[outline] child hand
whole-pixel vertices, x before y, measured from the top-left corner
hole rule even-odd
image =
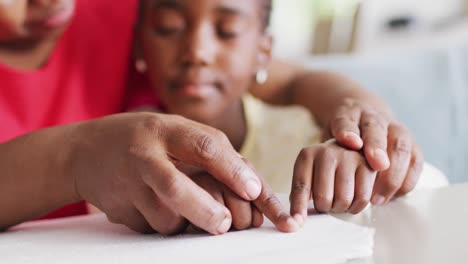
[[[283,232],[296,232],[302,225],[302,217],[299,223],[288,214],[283,208],[279,200],[268,185],[261,179],[263,185],[262,188],[262,192],[258,199],[252,202],[247,201],[241,198],[228,188],[208,174],[203,172],[191,177],[193,181],[206,191],[217,201],[221,204],[227,207],[231,214],[232,220],[231,229],[240,230],[245,230],[251,228],[257,228],[263,225],[263,214],[270,219],[277,229]]]
[[[304,148],[299,155],[295,163],[292,187],[290,196],[291,204],[291,215],[295,216],[298,215],[306,216],[309,199],[313,198],[315,209],[319,212],[325,213],[330,212],[349,212],[353,214],[357,214],[366,208],[371,198],[374,184],[376,177],[376,172],[369,167],[364,157],[358,152],[346,149],[338,145],[334,139],[325,143],[315,146]]]

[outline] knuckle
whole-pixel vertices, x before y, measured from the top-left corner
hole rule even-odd
[[[324,162],[332,164],[337,164],[338,162],[339,157],[342,157],[345,152],[342,150],[341,149],[337,151],[335,149],[329,148],[325,148],[321,150],[322,162]]]
[[[232,166],[234,167],[229,170],[231,170],[229,176],[230,174],[230,180],[235,183],[241,182],[242,176],[244,171],[242,167],[238,166]]]
[[[383,138],[376,136],[378,135],[373,134],[369,135],[369,134],[367,135],[362,136],[367,144],[367,145],[371,145],[376,147],[380,147],[381,148],[386,149],[386,143],[383,139],[382,141]]]
[[[392,148],[394,152],[395,152],[399,155],[403,155],[407,156],[410,155],[411,151],[411,143],[406,139],[400,137],[398,138],[397,138],[393,144]]]
[[[150,114],[152,115],[146,115],[143,119],[141,125],[141,127],[140,126],[136,126],[135,129],[134,134],[139,134],[140,132],[140,128],[142,128],[144,131],[150,134],[154,135],[154,134],[158,135],[160,131],[163,124],[158,116],[156,115]]]
[[[352,162],[357,165],[355,166],[367,164],[366,158],[359,152],[353,151],[346,151],[346,159],[352,161]]]
[[[375,177],[377,173],[377,172],[372,169],[364,156],[359,153],[356,153],[355,155],[354,153],[351,159],[356,166],[356,172],[355,176],[360,175],[362,175],[366,177],[366,178],[370,178],[371,176]]]
[[[296,181],[295,183],[294,181],[291,187],[291,192],[294,193],[298,194],[299,193],[304,193],[308,194],[311,192],[311,188],[310,187],[307,183],[299,181]]]
[[[345,203],[351,203],[354,197],[354,181],[352,181],[348,178],[341,180],[341,184],[343,184],[339,187],[340,191],[335,192],[335,201],[339,201]]]
[[[262,200],[263,205],[266,207],[273,207],[278,205],[279,203],[279,202],[277,198],[274,193],[267,193],[269,194],[265,194],[264,198]]]
[[[313,148],[308,147],[310,148],[305,148],[301,149],[301,150],[298,156],[297,161],[298,162],[304,162],[310,160],[314,158],[314,153]]]
[[[195,152],[196,154],[201,160],[206,161],[210,161],[215,160],[218,156],[219,152],[217,143],[213,136],[208,134],[206,134],[197,139],[197,140],[195,144]]]
[[[354,107],[358,104],[357,103],[355,99],[347,97],[347,99],[346,97],[343,101],[343,104],[341,104],[345,107],[350,107],[348,108]]]
[[[327,157],[331,156],[332,157],[336,156],[337,154],[341,154],[342,152],[340,147],[338,150],[332,147],[323,147],[321,150],[322,155]]]
[[[357,195],[354,200],[349,211],[352,214],[357,214],[361,212],[363,210],[370,204],[370,195],[369,197],[366,195]]]
[[[213,207],[209,207],[205,209],[205,216],[207,220],[206,222],[207,226],[212,227],[216,227],[220,224],[221,220],[226,218],[225,214],[221,212],[218,208]]]
[[[243,167],[238,165],[234,165],[224,169],[228,172],[229,177],[229,181],[230,183],[239,184],[243,182],[244,172],[245,172]],[[212,179],[214,178],[210,177],[212,181]]]
[[[367,206],[370,202],[370,198],[368,197],[360,197],[356,199],[355,199],[354,203],[355,203],[357,207],[362,208]]]
[[[405,181],[402,186],[401,185],[400,192],[402,192],[404,194],[408,193],[414,190],[414,189],[417,185],[418,180],[419,178],[419,174],[415,174],[411,175],[410,173],[410,175]]]
[[[349,122],[357,122],[357,120],[352,116],[348,116],[344,114],[341,114],[337,115],[333,118],[332,123],[339,127],[335,127],[335,128],[339,128],[345,124],[347,124]]]
[[[365,158],[361,156],[359,158],[361,163],[357,170],[356,175],[366,179],[373,179],[374,182],[378,172],[373,170],[367,162]]]
[[[385,188],[388,192],[392,192],[400,188],[401,184],[396,178],[392,177],[388,177],[383,183]]]
[[[319,193],[321,192],[314,194],[314,203],[317,210],[321,212],[325,212],[329,211],[333,201],[331,197],[323,193]]]
[[[132,141],[127,147],[125,154],[127,159],[122,160],[124,166],[127,165],[127,166],[132,162],[136,162],[134,161],[140,162],[143,164],[149,164],[153,162],[155,157],[154,154],[155,156],[154,148],[152,149],[144,144],[139,143],[141,142]]]
[[[393,121],[393,122],[390,123],[389,128],[392,132],[406,136],[410,135],[409,134],[408,130],[406,128],[402,123]]]
[[[347,209],[351,204],[353,200],[353,198],[351,194],[337,194],[334,202],[335,207]]]
[[[374,116],[371,118],[369,118],[363,121],[361,125],[363,129],[377,128],[381,130],[387,130],[386,124],[381,120]]]
[[[355,195],[354,200],[353,202],[359,205],[366,205],[369,203],[370,203],[371,196],[371,192],[359,191],[357,191]]]
[[[337,191],[337,193],[335,193],[335,196],[351,196],[351,199],[354,191],[355,179],[355,170],[354,166],[350,167],[344,166],[340,164],[342,166],[338,166],[337,171],[335,183],[335,188]],[[344,160],[344,162],[349,163],[351,163],[347,160]]]
[[[170,198],[175,200],[180,194],[181,189],[177,177],[173,176],[166,176],[162,182],[161,180],[161,185],[160,191]]]
[[[128,158],[133,159],[144,161],[151,161],[155,153],[155,150],[160,149],[155,147],[153,143],[157,143],[158,141],[152,139],[156,139],[160,137],[160,130],[162,130],[161,123],[160,121],[157,121],[157,117],[150,116],[144,118],[142,122],[141,126],[138,125],[133,128],[128,139],[125,146],[124,153]],[[148,140],[151,140],[151,144],[148,144]]]
[[[410,192],[416,187],[417,181],[415,180],[408,180],[407,179],[400,189],[400,191],[402,194],[406,194]]]
[[[213,140],[214,141],[219,143],[217,144],[222,144],[222,145],[226,144],[230,144],[230,143],[229,139],[225,133],[220,130],[210,127],[207,128],[208,134]]]

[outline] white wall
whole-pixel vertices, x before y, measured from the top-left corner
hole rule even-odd
[[[313,30],[313,0],[275,0],[272,18],[271,30],[275,38],[275,52],[276,56],[292,58],[299,57],[310,53],[311,47],[311,42]]]
[[[393,35],[397,38],[402,39],[415,36],[419,34],[425,34],[434,29],[436,25],[440,24],[463,12],[463,4],[464,0],[363,0],[361,16],[359,23],[358,41],[357,46],[358,50],[367,50],[375,48],[375,46],[387,43],[393,45],[392,41]],[[415,24],[410,34],[394,34],[385,30],[385,23],[390,19],[399,16],[412,16],[415,20]]]

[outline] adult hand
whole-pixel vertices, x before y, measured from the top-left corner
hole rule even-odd
[[[232,218],[230,211],[173,165],[181,162],[202,168],[244,200],[251,201],[257,199],[262,192],[260,180],[235,151],[224,134],[210,127],[177,116],[145,113],[131,113],[112,116],[79,124],[70,138],[72,145],[68,161],[67,171],[74,179],[77,198],[84,199],[103,211],[112,222],[123,224],[138,232],[146,232],[157,231],[164,234],[171,234],[184,228],[187,220],[199,227],[213,234],[223,234],[231,228]]]

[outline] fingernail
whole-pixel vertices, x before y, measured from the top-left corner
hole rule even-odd
[[[344,135],[344,137],[349,139],[360,140],[360,138],[356,133],[352,132],[345,132]]]
[[[218,227],[217,230],[218,234],[223,234],[229,231],[229,228],[230,230],[232,220],[229,218],[225,218],[222,222]]]
[[[345,132],[344,135],[345,138],[349,140],[351,140],[358,143],[358,144],[362,146],[363,144],[362,140],[360,136],[353,132]]]
[[[258,198],[260,194],[262,189],[261,184],[257,177],[255,175],[255,178],[248,180],[245,187],[245,191],[248,198],[249,198],[252,200],[254,200]]]
[[[362,141],[361,137],[357,134],[353,132],[345,132],[344,134],[345,138],[352,139],[356,141]]]
[[[303,225],[304,227],[305,220],[304,216],[301,214],[295,214],[293,217],[302,229]]]
[[[387,167],[390,165],[390,161],[389,161],[387,153],[384,150],[380,149],[375,149],[374,152],[374,157],[382,161],[384,166]]]
[[[381,195],[377,195],[379,194],[375,195],[374,196],[371,201],[373,205],[380,206],[384,204],[386,199]]]

